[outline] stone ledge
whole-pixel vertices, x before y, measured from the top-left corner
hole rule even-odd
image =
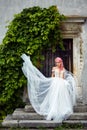
[[[36,113],[28,113],[24,112],[20,112],[18,113],[13,113],[12,116],[13,119],[24,120],[40,120],[44,119],[44,117]]]
[[[87,112],[83,113],[74,113],[66,120],[87,120]]]
[[[74,15],[70,15],[66,16],[67,18],[68,19],[63,22],[77,23],[84,23],[86,21],[87,17],[87,16]]]
[[[74,112],[87,112],[87,105],[78,105],[74,107]]]
[[[2,126],[7,127],[19,127],[19,125],[18,120],[5,120],[2,122]]]
[[[77,106],[74,106],[74,112],[79,112],[77,113],[82,112],[87,112],[87,105],[81,104],[77,104]],[[35,111],[32,107],[31,105],[26,105],[24,109],[25,112],[35,112]],[[17,109],[16,111],[18,111]]]
[[[59,122],[50,121],[42,120],[32,120],[34,121],[30,120],[20,120],[19,123],[19,127],[22,127],[20,128],[24,127],[28,128],[26,127],[35,128],[45,127],[48,128],[54,128],[60,126],[62,124]]]
[[[24,109],[26,112],[35,112],[35,111],[31,105],[26,105]]]
[[[67,124],[69,126],[78,125],[84,128],[86,128],[86,130],[87,130],[87,120],[67,120],[62,122],[64,123],[62,124]]]
[[[3,127],[8,127],[6,128],[10,127],[9,128],[11,127],[16,128],[41,128],[39,127],[48,128],[55,128],[59,126],[62,126],[62,124],[65,125],[69,126],[73,126],[74,128],[74,124],[76,126],[82,126],[83,128],[87,128],[87,120],[72,120],[74,121],[69,120],[63,121],[63,123],[58,122],[54,121],[39,120],[32,120],[34,121],[30,120],[18,120],[20,121],[14,120],[7,120],[9,121],[4,121],[2,124]]]
[[[44,118],[44,116],[42,116],[36,113],[20,112],[18,113],[13,113],[12,115],[12,119],[23,120],[43,120]],[[70,116],[67,120],[87,120],[87,112],[83,113],[74,113],[71,115]]]

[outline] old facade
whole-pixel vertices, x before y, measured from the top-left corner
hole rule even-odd
[[[85,104],[87,104],[87,78],[86,80],[87,72],[87,66],[86,68],[87,60],[87,23],[87,11],[86,7],[87,3],[87,0],[51,0],[45,1],[47,0],[13,0],[15,1],[9,0],[1,0],[0,3],[0,39],[0,43],[1,43],[4,36],[6,32],[6,28],[4,27],[9,23],[6,21],[10,21],[13,19],[13,15],[20,12],[23,9],[28,7],[37,6],[44,7],[48,7],[52,5],[57,5],[58,8],[61,14],[62,12],[68,19],[64,22],[62,26],[62,30],[63,38],[66,39],[71,39],[72,41],[72,57],[73,63],[72,63],[73,68],[73,72],[75,76],[78,81],[77,92],[78,90],[78,101],[80,101],[84,103]]]

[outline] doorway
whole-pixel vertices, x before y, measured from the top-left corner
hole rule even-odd
[[[72,72],[73,72],[73,39],[63,39],[63,42],[65,50],[60,49],[60,48],[57,44],[56,49],[56,50],[53,54],[52,49],[53,48],[50,48],[45,51],[44,51],[43,55],[45,56],[45,60],[42,62],[43,66],[40,70],[46,77],[50,77],[51,75],[52,68],[54,65],[54,59],[57,57],[61,57],[63,59],[64,67],[68,70]]]

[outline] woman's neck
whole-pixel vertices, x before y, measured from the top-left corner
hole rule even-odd
[[[65,68],[62,68],[58,66],[55,67],[59,70],[60,70],[60,71],[64,69]]]

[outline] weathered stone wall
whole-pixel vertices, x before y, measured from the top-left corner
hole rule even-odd
[[[6,32],[6,30],[5,26],[8,25],[8,21],[11,21],[13,19],[13,15],[17,13],[18,13],[23,10],[23,8],[31,7],[33,6],[48,7],[52,5],[57,5],[58,8],[61,14],[62,12],[65,15],[80,15],[87,16],[87,9],[86,4],[87,6],[87,0],[0,0],[0,44]]]
[[[32,7],[33,6],[48,7],[52,5],[57,5],[58,8],[60,12],[61,13],[67,16],[82,16],[87,17],[87,0],[0,0],[0,42],[1,44],[2,40],[4,37],[7,30],[5,26],[7,26],[9,23],[13,18],[14,14],[20,13],[24,8]],[[84,22],[82,25],[82,30],[81,35],[78,39],[77,37],[75,38],[74,36],[74,44],[77,44],[76,46],[80,45],[78,44],[77,43],[79,42],[82,49],[83,50],[77,49],[77,47],[73,48],[78,50],[76,50],[77,52],[74,51],[75,57],[72,58],[74,58],[78,57],[78,51],[83,51],[83,56],[82,58],[83,62],[78,62],[79,57],[77,60],[74,60],[76,65],[78,69],[78,74],[80,70],[82,70],[81,77],[81,82],[83,97],[83,101],[86,105],[87,101],[87,50],[86,52],[87,48],[87,22]],[[78,64],[78,63],[82,63],[82,66],[81,64]],[[79,66],[79,65],[80,65],[80,69]],[[86,21],[86,18],[85,19]],[[83,65],[84,64],[84,67]]]

